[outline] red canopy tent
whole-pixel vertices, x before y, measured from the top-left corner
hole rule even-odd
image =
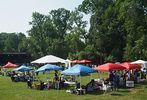
[[[14,68],[18,66],[19,65],[14,64],[10,62],[7,63],[7,64],[2,67],[5,68]]]
[[[122,70],[126,69],[126,68],[118,64],[108,63],[101,65],[96,67],[95,69],[102,72],[105,72],[118,70]]]
[[[91,63],[93,61],[89,60],[83,59],[85,60],[80,60],[80,63]]]
[[[128,62],[123,62],[125,63],[119,64],[129,70],[136,69],[140,69],[141,67],[137,64],[132,64]]]
[[[91,63],[93,61],[89,60],[83,59],[85,60],[76,60],[70,61],[73,63]]]
[[[79,63],[81,61],[79,60],[74,60],[70,62],[74,63]]]

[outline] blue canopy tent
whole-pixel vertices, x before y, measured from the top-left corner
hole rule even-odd
[[[35,72],[41,72],[54,70],[59,71],[57,70],[62,70],[63,68],[56,65],[51,64],[47,64],[43,66],[36,70]]]
[[[90,67],[78,64],[77,64],[72,67],[61,72],[61,74],[68,75],[81,75],[79,76],[86,75],[87,74],[96,72],[96,70],[91,68]]]
[[[79,76],[85,75],[96,72],[96,70],[91,68],[90,67],[78,64],[77,64],[72,67],[61,72],[61,74],[68,75],[76,75],[74,76],[81,75]],[[81,83],[80,86],[80,91],[82,88],[81,87]],[[81,82],[81,76],[80,78],[80,84]]]
[[[36,70],[35,72],[39,72],[52,71],[58,71],[63,69],[63,68],[56,65],[51,64],[47,64],[43,66]],[[47,77],[46,75],[47,80],[49,80]]]
[[[23,65],[17,68],[13,69],[13,71],[19,71],[23,72],[24,71],[28,71],[32,70],[32,68],[25,66],[27,65]]]

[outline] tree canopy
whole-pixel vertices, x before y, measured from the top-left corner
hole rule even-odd
[[[75,10],[71,11],[64,8],[60,8],[55,10],[51,10],[46,16],[35,11],[32,15],[32,21],[28,23],[30,24],[31,28],[28,32],[28,38],[22,33],[0,33],[0,42],[1,52],[26,52],[31,54],[33,58],[37,58],[48,54],[52,54],[63,58],[76,59],[88,59],[92,60],[96,63],[102,63],[105,61],[119,61],[128,60],[147,59],[147,27],[146,29],[147,23],[147,0],[83,0],[82,4],[79,5]],[[84,14],[90,14],[90,29],[86,30],[87,25],[87,21],[84,21],[83,18]]]

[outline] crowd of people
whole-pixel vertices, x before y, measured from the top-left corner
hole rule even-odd
[[[10,74],[11,80],[14,82],[27,82],[29,80],[33,81],[33,77],[32,73],[28,72],[21,72],[17,73],[14,71],[13,70]]]
[[[109,76],[108,80],[112,85],[114,88],[125,87],[126,87],[126,81],[133,81],[134,83],[138,83],[141,81],[139,80],[146,79],[146,75],[147,73],[137,69],[133,69],[135,70],[120,71],[122,72],[118,71],[120,72],[115,71],[111,71],[109,74]]]
[[[67,81],[67,77],[66,77],[62,74],[63,75],[59,75],[58,71],[55,71],[53,79],[47,79],[45,82],[41,80],[37,80],[39,81],[37,82],[32,83],[33,86],[31,86],[39,90],[41,90],[48,89],[46,90],[53,89],[60,89],[65,88],[69,85],[64,82]],[[68,76],[68,81],[75,81],[74,77],[75,78],[76,77],[71,76],[69,78]]]
[[[48,79],[48,80],[44,82],[44,81],[38,79],[36,83],[35,81],[34,83],[35,77],[39,74],[32,71],[24,72],[22,72],[8,71],[6,75],[7,76],[9,76],[11,78],[12,82],[26,82],[28,87],[28,88],[42,90],[48,89],[46,90],[53,89],[60,89],[65,88],[69,86],[69,84],[66,84],[66,80],[67,81],[75,82],[75,86],[74,91],[75,91],[80,88],[83,88],[79,82],[77,82],[75,76],[66,76],[66,78],[63,74],[59,74],[58,71],[55,71],[54,76],[52,80]],[[133,81],[135,83],[140,83],[138,82],[142,79],[146,79],[146,77],[147,71],[143,70],[133,69],[135,70],[131,70],[115,71],[110,71],[107,79],[103,79],[102,78],[101,83],[97,81],[96,82],[93,78],[88,84],[84,86],[85,91],[88,92],[100,90],[103,90],[104,87],[108,88],[109,85],[111,90],[115,89],[116,90],[121,87],[126,87],[126,82],[129,81]]]

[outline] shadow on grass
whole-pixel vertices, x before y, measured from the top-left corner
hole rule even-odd
[[[120,89],[116,92],[128,93],[131,92],[130,90],[126,89]]]
[[[116,96],[124,96],[122,94],[118,93],[112,93],[109,95]]]
[[[86,94],[95,95],[109,94],[111,95],[118,96],[124,96],[121,94],[126,93],[127,93],[127,94],[131,92],[132,91],[127,88],[122,88],[124,89],[120,89],[111,91],[101,91],[100,89],[100,91],[86,92]]]
[[[147,82],[141,82],[138,84],[143,85],[147,85]]]
[[[95,95],[100,95],[104,94],[104,91],[93,91],[91,92],[86,92],[86,94]]]

